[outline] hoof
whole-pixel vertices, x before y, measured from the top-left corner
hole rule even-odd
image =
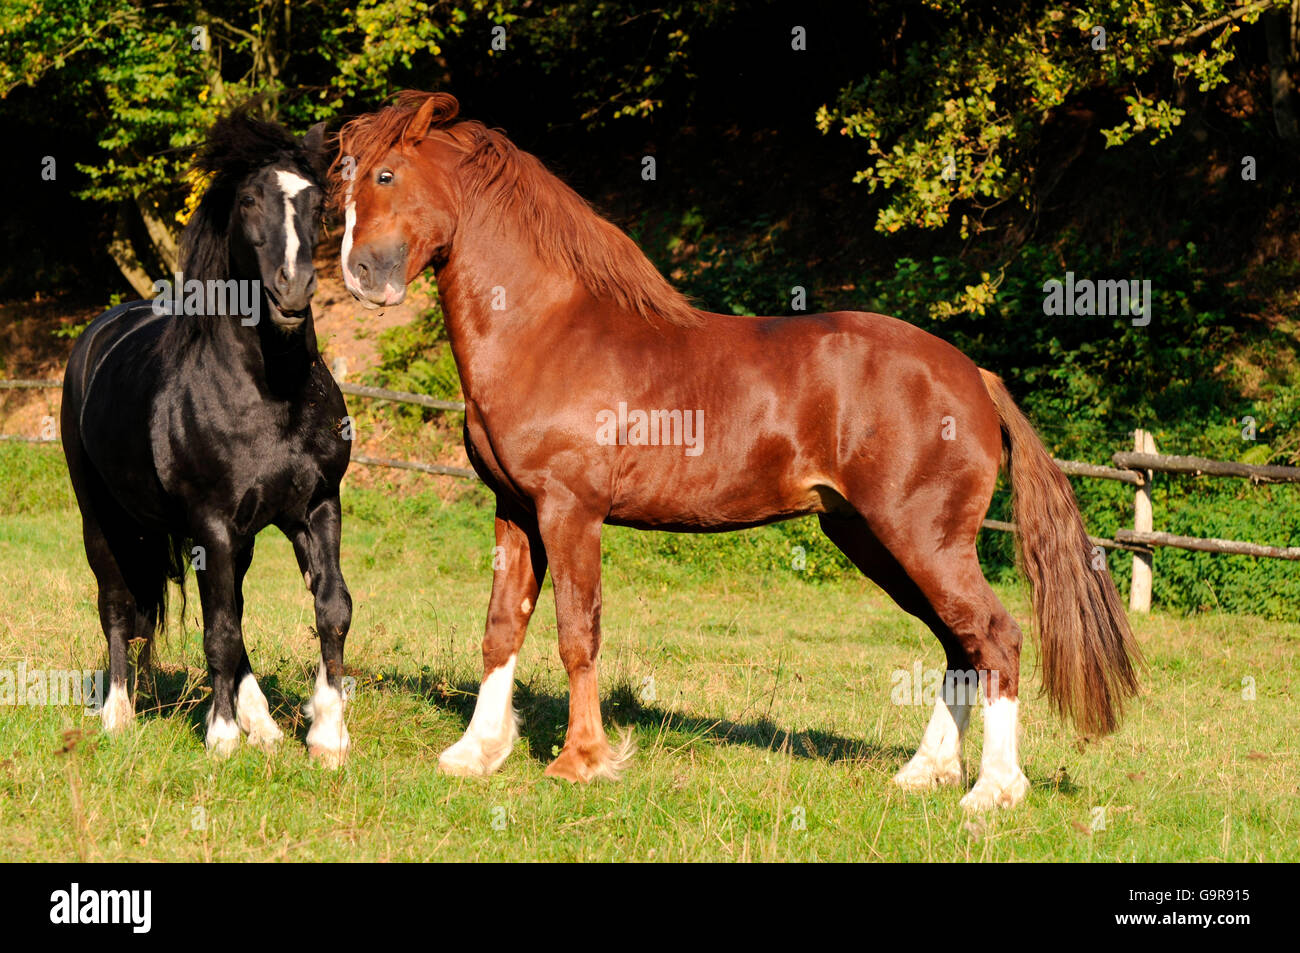
[[[241,732],[236,722],[222,717],[218,717],[210,710],[208,718],[205,745],[209,754],[219,759],[229,758],[238,749],[241,738]]]
[[[311,699],[304,707],[304,712],[311,722],[306,738],[306,743],[310,756],[329,769],[337,769],[345,762],[350,744],[350,737],[343,716],[345,700],[342,694],[327,683],[323,662],[318,674],[316,689]]]
[[[566,745],[559,755],[545,770],[545,775],[577,783],[586,783],[598,778],[617,780],[635,750],[630,729],[625,729],[616,748],[612,748],[604,738],[592,745]]]
[[[253,724],[248,732],[247,741],[251,745],[268,751],[275,748],[284,737],[283,731],[272,721],[268,719],[264,722]]]
[[[247,736],[248,744],[265,749],[271,748],[283,738],[283,733],[270,715],[268,704],[253,675],[248,672],[240,682],[236,698],[236,720],[240,728]]]
[[[461,739],[441,753],[438,764],[440,772],[454,776],[485,777],[495,772],[504,762],[512,750],[514,738],[510,738],[504,744],[486,745],[479,739],[467,733]]]
[[[986,811],[995,808],[1011,808],[1022,802],[1028,793],[1030,786],[1028,780],[1023,773],[1018,773],[1011,779],[1004,782],[994,781],[983,776],[978,779],[975,785],[960,801],[961,807],[968,811]]]
[[[329,748],[318,745],[313,745],[308,748],[310,757],[328,770],[338,770],[345,763],[347,756],[347,748]]]
[[[111,688],[101,713],[102,724],[105,732],[109,734],[119,734],[125,731],[134,723],[135,715],[133,703],[130,697],[126,692]]]
[[[959,786],[964,782],[964,772],[960,761],[953,761],[943,764],[937,764],[929,759],[916,756],[893,777],[894,783],[903,790],[914,792],[927,791],[946,785]]]

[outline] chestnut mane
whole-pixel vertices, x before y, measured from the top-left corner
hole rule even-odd
[[[354,177],[367,176],[395,145],[414,145],[422,137],[442,132],[462,152],[460,171],[464,196],[474,212],[513,215],[545,263],[571,271],[595,297],[609,299],[649,321],[687,327],[700,325],[701,316],[680,292],[674,289],[623,231],[596,213],[584,199],[548,171],[537,158],[515,146],[503,133],[472,120],[456,120],[460,103],[449,93],[399,92],[394,104],[346,123],[339,133],[339,153],[331,168],[331,198],[337,208],[343,205],[348,184],[339,173],[344,155],[355,159]],[[432,119],[426,131],[413,132],[411,128],[421,107],[432,101]]]

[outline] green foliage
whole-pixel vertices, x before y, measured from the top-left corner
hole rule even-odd
[[[868,75],[817,111],[818,128],[864,141],[871,164],[857,173],[856,181],[890,194],[877,219],[876,228],[888,234],[907,227],[936,228],[947,225],[958,208],[963,237],[979,229],[986,211],[1008,202],[1030,205],[1038,145],[1049,115],[1075,95],[1091,89],[1134,90],[1124,96],[1128,118],[1103,131],[1108,145],[1117,146],[1136,138],[1155,143],[1168,136],[1186,112],[1176,101],[1177,83],[1192,80],[1202,92],[1221,85],[1237,52],[1231,39],[1243,23],[1253,23],[1262,12],[1219,0],[1175,4],[1108,2],[1050,5],[1029,1],[978,8],[960,0],[928,0],[924,5],[937,15],[937,35],[910,42],[896,65]],[[1181,47],[1194,31],[1220,21],[1207,48],[1191,51]],[[1105,49],[1098,49],[1101,39],[1094,29],[1104,28]]]
[[[1132,429],[1151,430],[1161,452],[1258,463],[1300,464],[1300,382],[1285,377],[1248,397],[1240,393],[1240,382],[1222,368],[1223,358],[1260,331],[1232,318],[1249,309],[1232,282],[1209,282],[1194,244],[1162,250],[1131,240],[1117,242],[1121,255],[1105,254],[1067,233],[1058,249],[1029,245],[1003,276],[1001,291],[985,312],[938,316],[933,303],[953,299],[974,275],[969,264],[937,256],[927,268],[909,258],[897,261],[894,279],[876,283],[870,308],[904,317],[953,342],[981,365],[999,370],[1054,457],[1108,464],[1114,452],[1132,449]],[[1252,487],[1235,480],[1156,475],[1155,528],[1182,535],[1225,538],[1281,546],[1300,545],[1300,486]],[[1185,611],[1214,607],[1287,619],[1300,618],[1300,574],[1290,562],[1163,550],[1156,555],[1156,603]],[[1127,317],[1050,317],[1043,314],[1044,281],[1064,278],[1062,262],[1079,276],[1141,275],[1152,280],[1154,313],[1149,327],[1134,327]],[[1132,489],[1120,483],[1075,478],[1073,485],[1091,533],[1103,537],[1132,524]],[[981,539],[981,553],[997,579],[1011,578],[1011,541],[1004,539]],[[1127,580],[1129,556],[1112,552],[1109,563],[1118,582]],[[995,498],[991,518],[1011,519],[1004,489]],[[1272,345],[1294,354],[1296,342],[1283,332],[1272,332]],[[1257,421],[1255,439],[1243,440],[1243,417]]]
[[[778,314],[790,311],[792,287],[806,283],[800,261],[784,243],[789,224],[765,213],[720,228],[707,223],[698,206],[692,206],[669,219],[644,217],[631,234],[666,275],[671,273],[677,286],[701,308],[715,312],[737,314]]]
[[[91,180],[81,197],[103,201],[137,200],[170,229],[184,218],[186,197],[195,185],[184,180],[192,150],[218,115],[237,104],[255,99],[261,112],[301,130],[316,120],[335,117],[355,102],[372,108],[405,86],[440,87],[450,78],[444,44],[470,41],[490,58],[504,53],[491,47],[491,26],[508,28],[507,48],[549,72],[571,69],[574,47],[611,53],[585,57],[587,82],[578,97],[582,118],[592,125],[623,116],[647,116],[661,103],[655,93],[669,77],[690,78],[687,52],[693,27],[713,23],[734,10],[734,4],[714,3],[702,10],[686,2],[647,12],[628,2],[571,3],[541,11],[522,0],[362,0],[353,7],[318,3],[290,4],[285,0],[169,2],[142,7],[131,0],[56,0],[33,6],[26,0],[0,0],[0,98],[56,74],[63,105],[93,119],[104,158],[77,166]],[[654,55],[632,62],[622,55],[620,44],[635,32],[654,44]]]

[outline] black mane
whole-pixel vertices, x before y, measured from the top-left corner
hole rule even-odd
[[[310,181],[320,186],[321,182],[305,149],[284,127],[252,118],[243,107],[214,123],[207,140],[195,158],[193,168],[212,177],[212,181],[182,234],[180,263],[186,279],[219,280],[230,278],[229,231],[236,192],[240,183],[249,175],[272,164],[292,164]]]

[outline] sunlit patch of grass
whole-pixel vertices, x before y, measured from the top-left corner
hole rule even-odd
[[[957,789],[908,796],[889,781],[918,742],[928,709],[890,704],[891,673],[943,663],[932,636],[864,580],[810,582],[789,569],[743,571],[720,549],[713,569],[706,541],[688,568],[622,530],[607,531],[602,672],[607,725],[631,726],[639,750],[621,782],[576,787],[541,776],[565,730],[567,686],[556,650],[554,612],[548,585],[521,656],[516,697],[524,734],[500,774],[484,781],[440,776],[436,756],[466,727],[480,675],[479,644],[491,580],[492,514],[484,499],[390,498],[350,491],[342,561],[357,606],[346,661],[358,687],[347,717],[355,748],[344,770],[323,771],[304,753],[301,703],[309,694],[318,646],[311,634],[312,610],[286,541],[273,532],[262,536],[247,585],[246,634],[253,663],[287,739],[272,755],[245,747],[224,763],[205,755],[201,732],[208,694],[193,586],[185,619],[173,618],[133,730],[111,739],[77,707],[0,708],[0,855],[11,860],[925,860],[1295,860],[1299,854],[1295,682],[1300,626],[1229,615],[1139,618],[1135,624],[1151,665],[1140,697],[1118,735],[1087,742],[1052,717],[1043,698],[1024,694],[1022,754],[1033,789],[1024,807],[976,820],[962,814]],[[0,522],[0,667],[95,668],[105,656],[75,510],[59,508],[6,515]],[[965,752],[972,775],[979,763],[979,716]],[[1019,620],[1028,616],[1022,592],[1001,592]]]

